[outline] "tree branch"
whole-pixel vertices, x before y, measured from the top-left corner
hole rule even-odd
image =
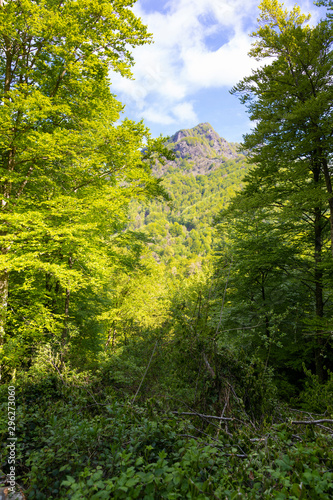
[[[302,421],[291,421],[292,424],[299,425],[297,424],[304,425],[315,425],[323,423],[333,423],[333,419],[319,419],[321,420],[317,420],[307,421],[308,420]]]

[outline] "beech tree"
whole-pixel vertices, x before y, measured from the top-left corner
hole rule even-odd
[[[260,5],[261,14],[259,18],[260,27],[252,36],[256,38],[249,55],[259,60],[270,57],[271,62],[244,79],[232,89],[232,93],[239,94],[242,102],[246,104],[252,120],[257,121],[253,131],[244,137],[244,146],[250,151],[252,162],[258,165],[255,175],[259,175],[260,167],[262,179],[276,179],[287,170],[290,177],[297,176],[307,177],[309,171],[317,184],[322,177],[326,187],[325,197],[330,219],[332,249],[333,253],[333,205],[331,167],[333,151],[332,114],[333,92],[332,88],[333,70],[333,57],[332,53],[333,31],[329,18],[321,21],[314,27],[307,25],[311,17],[302,14],[298,5],[289,12],[283,9],[277,0],[264,0]]]
[[[131,48],[151,41],[146,28],[130,9],[135,1],[129,0],[24,0],[20,1],[8,0],[0,5],[0,138],[1,196],[0,330],[1,344],[7,341],[8,347],[3,353],[4,357],[18,347],[10,334],[4,339],[8,320],[15,335],[21,334],[21,345],[29,335],[43,335],[61,331],[66,336],[70,302],[74,292],[83,288],[105,284],[113,270],[125,267],[136,244],[134,236],[124,232],[127,222],[127,205],[131,199],[164,195],[159,182],[152,177],[150,165],[165,153],[160,139],[153,142],[145,125],[127,120],[117,126],[123,106],[110,91],[109,69],[131,78]],[[6,321],[8,294],[11,304]]]
[[[289,245],[293,250],[296,260],[306,262],[302,279],[312,291],[315,315],[312,325],[314,332],[314,355],[317,374],[322,378],[330,336],[327,323],[329,319],[327,286],[329,280],[326,257],[326,232],[329,225],[331,237],[331,248],[333,253],[333,204],[331,172],[333,133],[332,100],[332,52],[333,32],[331,23],[328,17],[313,27],[309,25],[310,16],[302,14],[298,5],[288,12],[277,0],[263,0],[260,6],[259,29],[251,35],[256,39],[249,54],[259,60],[269,58],[269,63],[252,73],[233,88],[232,93],[239,95],[242,102],[246,104],[251,118],[256,123],[252,132],[244,136],[243,147],[249,151],[249,159],[255,166],[247,177],[245,190],[237,202],[243,197],[247,206],[254,210],[266,212],[264,218],[281,231],[285,227]]]

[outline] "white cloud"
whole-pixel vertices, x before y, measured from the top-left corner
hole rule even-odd
[[[177,119],[177,121],[181,120],[185,122],[193,123],[198,121],[198,118],[193,108],[193,104],[188,102],[183,102],[173,107],[172,112],[175,116]]]
[[[175,123],[175,122],[174,118],[170,116],[166,110],[162,109],[156,109],[153,107],[147,107],[143,112],[143,118],[150,121],[154,123],[157,123],[163,125],[169,125]]]
[[[142,117],[146,120],[148,120],[153,123],[157,123],[163,125],[168,125],[180,123],[187,124],[192,124],[198,122],[198,118],[193,108],[193,104],[189,102],[182,102],[170,108],[166,107],[163,103],[159,104],[153,103],[153,105],[148,105],[142,112]]]
[[[205,46],[198,49],[189,49],[186,53],[184,59],[183,78],[189,85],[199,87],[214,87],[227,86],[231,87],[243,77],[251,72],[251,69],[257,67],[258,63],[250,59],[247,55],[249,48],[248,38],[245,34],[240,34],[222,46],[217,51],[209,51]]]
[[[189,100],[199,89],[217,87],[231,87],[258,65],[254,59],[250,59],[247,54],[251,45],[251,38],[247,35],[254,29],[258,15],[257,0],[172,0],[168,2],[166,12],[145,13],[138,0],[133,10],[148,26],[148,31],[153,33],[155,43],[133,49],[133,55],[136,63],[133,70],[135,81],[127,81],[118,75],[112,75],[113,88],[123,102],[129,102],[137,110],[138,118],[142,117],[155,123],[171,124],[175,119],[190,122],[196,120],[196,114]],[[309,0],[303,0],[303,10],[309,11]],[[209,37],[213,37],[214,47],[209,45]],[[293,0],[287,0],[287,8],[291,4]]]

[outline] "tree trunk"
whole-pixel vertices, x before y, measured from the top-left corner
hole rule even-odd
[[[105,345],[105,349],[107,349],[108,346],[111,340],[112,340],[112,350],[113,352],[115,348],[116,334],[116,323],[117,322],[113,321],[112,325],[108,332],[108,337],[107,341]]]
[[[66,321],[67,321],[69,314],[70,295],[70,289],[68,288],[66,288],[65,299],[65,315]]]
[[[323,334],[321,324],[320,324],[324,315],[323,285],[323,273],[321,265],[322,263],[322,216],[320,208],[315,208],[315,269],[314,273],[315,287],[316,319],[317,323],[316,330],[316,338],[315,357],[316,373],[322,383],[324,377],[323,368],[322,346],[323,342]]]
[[[114,352],[115,348],[116,334],[116,329],[115,325],[113,329],[112,342],[112,349]]]
[[[69,316],[70,296],[70,287],[69,289],[70,282],[69,282],[65,292],[65,326],[63,330],[63,345],[65,345],[67,340],[69,330],[68,326]],[[68,260],[69,269],[72,269],[73,265],[73,262],[72,257],[69,257]]]
[[[327,192],[329,197],[328,196],[328,201],[330,217],[329,216],[330,224],[330,231],[331,247],[332,257],[333,255],[333,193],[331,177],[327,160],[323,152],[321,146],[318,151],[318,154],[324,176],[326,187]]]
[[[263,303],[263,307],[265,311],[266,309],[266,296],[264,282],[264,277],[262,272],[261,282],[262,280],[261,291]],[[269,318],[266,312],[265,313],[265,334],[268,339],[270,337]]]
[[[6,269],[0,273],[0,349],[4,343],[4,339],[6,323],[7,304],[8,298],[8,281],[9,275]],[[0,379],[1,381],[2,370],[2,366],[0,363]]]

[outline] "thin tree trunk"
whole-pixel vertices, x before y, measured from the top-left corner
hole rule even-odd
[[[266,310],[266,296],[264,282],[264,277],[262,274],[262,280],[261,291],[263,303],[264,310]],[[270,337],[269,318],[266,312],[265,315],[265,334],[268,339]]]
[[[314,273],[315,287],[315,295],[316,319],[318,323],[316,327],[316,335],[315,358],[316,373],[320,381],[323,381],[324,376],[322,351],[323,345],[323,336],[322,328],[320,324],[322,319],[324,316],[323,283],[322,258],[322,214],[320,208],[315,208],[315,269]]]
[[[8,269],[3,269],[0,273],[0,346],[4,345],[4,339],[6,323],[7,306],[8,298],[8,290],[9,274]],[[8,206],[11,192],[11,183],[6,179],[3,184],[1,206],[1,210],[4,214],[8,210]],[[7,163],[7,171],[10,172],[14,170],[15,160],[15,152],[12,148],[3,158],[5,167]],[[2,226],[0,234],[2,236],[6,236],[8,232],[8,222],[2,222]],[[10,249],[7,242],[6,245],[1,248],[0,253],[3,255],[7,254]],[[1,376],[2,366],[0,366],[0,380]]]
[[[112,340],[112,349],[113,351],[115,347],[116,333],[116,322],[114,321],[113,320],[112,325],[108,332],[108,337],[107,341],[105,345],[105,349],[107,348],[111,340]]]
[[[326,157],[325,158],[321,148],[319,148],[319,158],[324,176],[326,187],[327,192],[329,196],[328,201],[330,216],[329,218],[330,222],[330,233],[331,247],[332,257],[333,255],[333,192],[332,185],[331,176],[328,163]]]
[[[323,358],[322,354],[323,344],[322,320],[324,316],[323,282],[322,256],[323,238],[323,217],[321,207],[315,207],[314,212],[314,254],[315,266],[314,270],[315,292],[316,335],[316,344],[314,349],[316,374],[321,382],[323,381],[324,377]],[[325,163],[321,149],[317,151],[319,158],[317,156],[313,171],[314,184],[319,184],[321,171]],[[332,188],[329,174],[325,173],[325,168],[323,168],[326,185],[328,193],[332,193]],[[331,234],[331,243],[333,246],[333,224],[332,226],[333,206],[330,212]]]
[[[69,317],[70,297],[70,293],[69,282],[68,284],[68,288],[66,288],[65,295],[65,326],[63,332],[63,344],[64,346],[67,340],[69,330],[68,325]],[[72,269],[73,265],[73,261],[71,256],[68,259],[69,269]]]
[[[3,347],[4,341],[6,322],[7,305],[8,297],[8,281],[9,275],[7,270],[5,270],[0,273],[0,347]],[[0,379],[1,381],[2,370],[2,366],[0,363]]]
[[[66,288],[65,301],[65,312],[66,322],[68,319],[69,313],[70,295],[70,289],[68,288]]]
[[[112,349],[114,352],[115,347],[116,333],[116,329],[115,325],[113,329],[112,340]]]

